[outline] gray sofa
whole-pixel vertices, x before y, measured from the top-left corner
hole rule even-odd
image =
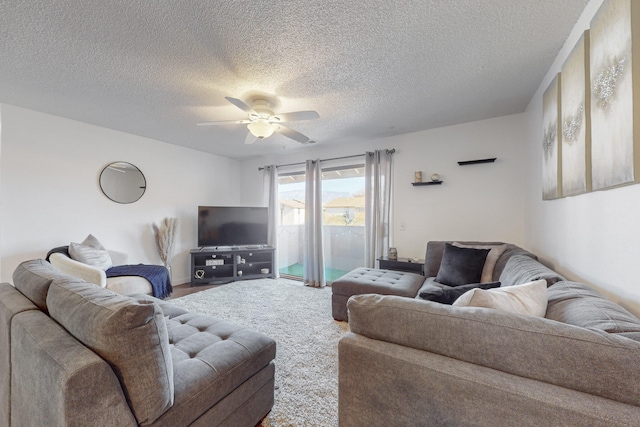
[[[254,426],[270,411],[274,400],[274,362],[276,345],[273,340],[259,333],[216,318],[190,313],[171,304],[146,295],[123,296],[60,272],[43,260],[33,260],[20,264],[13,276],[15,287],[6,283],[0,285],[0,425],[5,426],[171,426]]]
[[[587,286],[566,280],[537,261],[532,254],[515,247],[504,263],[497,262],[495,276],[505,287],[544,278],[547,282],[548,303],[545,318],[513,314],[485,308],[461,307],[394,295],[360,294],[348,299],[349,331],[339,342],[339,418],[341,427],[370,425],[427,426],[640,426],[640,320]],[[432,253],[427,252],[424,287],[442,286],[434,281],[444,242],[429,242]]]
[[[454,243],[450,241],[429,241],[427,245],[423,275],[413,273],[367,268],[357,268],[332,283],[332,314],[334,319],[348,321],[347,302],[352,295],[372,293],[386,295],[395,295],[413,298],[419,295],[423,290],[434,287],[446,287],[434,281],[438,272],[446,243]],[[514,256],[523,261],[518,264],[518,270],[522,275],[526,270],[526,262],[530,259],[536,260],[535,255],[515,245],[499,242],[478,242],[460,241],[459,244],[470,245],[504,246],[504,249],[496,260],[493,270],[492,280],[498,281],[508,261]],[[534,266],[538,271],[538,278],[547,278],[550,285],[553,281],[562,280],[561,276],[536,262]],[[520,277],[514,276],[511,280],[518,280]]]

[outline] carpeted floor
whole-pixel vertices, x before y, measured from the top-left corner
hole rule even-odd
[[[170,302],[188,310],[223,318],[259,331],[273,338],[277,343],[275,383],[275,403],[272,410],[262,423],[263,427],[280,426],[318,426],[329,427],[338,425],[338,377],[337,344],[339,339],[348,329],[348,323],[333,320],[331,312],[331,293],[329,288],[317,289],[303,286],[298,282],[285,279],[263,279],[237,282],[178,298]]]

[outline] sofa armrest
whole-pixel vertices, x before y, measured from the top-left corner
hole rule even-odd
[[[0,352],[0,426],[6,426],[10,425],[10,402],[11,390],[10,386],[12,366],[10,357],[11,327],[12,321],[15,316],[22,312],[30,310],[38,310],[37,306],[26,297],[13,286],[8,283],[0,283],[0,348],[3,348]]]
[[[80,278],[90,283],[93,283],[102,287],[106,287],[106,273],[101,269],[80,262],[72,259],[60,253],[53,253],[50,257],[50,263],[59,270],[66,274]]]
[[[12,327],[11,353],[13,370],[12,375],[11,410],[12,425],[38,425],[81,426],[88,425],[111,426],[136,426],[135,420],[126,400],[118,379],[109,364],[70,335],[57,323],[40,311],[34,310],[19,314],[15,317]]]
[[[640,369],[640,342],[599,331],[568,325],[548,319],[513,314],[485,308],[457,307],[426,301],[393,296],[359,295],[350,298],[348,305],[351,332],[371,338],[434,353],[519,376],[544,382],[634,405],[640,406]]]

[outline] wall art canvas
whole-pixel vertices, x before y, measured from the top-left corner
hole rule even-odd
[[[589,33],[587,30],[578,42],[562,67],[561,103],[562,131],[561,143],[562,183],[562,197],[577,195],[591,190],[590,137],[590,124],[589,117],[590,113],[589,70]]]
[[[634,109],[635,97],[633,84],[635,71],[633,65],[633,57],[640,59],[633,51],[638,49],[640,42],[638,35],[640,2],[629,0],[606,0],[591,22],[590,37],[591,132],[592,160],[592,180],[593,190],[603,189],[636,182],[640,172],[638,158],[640,154],[637,142],[640,138],[634,138],[634,120],[639,108]],[[634,38],[638,39],[634,48],[633,44]]]
[[[543,170],[542,189],[543,200],[551,200],[561,197],[561,189],[560,185],[561,171],[561,166],[560,162],[561,154],[561,148],[560,144],[561,140],[560,95],[560,73],[553,80],[543,95],[543,139],[542,143],[543,159],[542,164]]]

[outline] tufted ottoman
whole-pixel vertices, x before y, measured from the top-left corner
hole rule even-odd
[[[421,275],[413,273],[397,271],[366,268],[356,268],[332,283],[332,314],[334,319],[338,320],[347,321],[348,319],[346,304],[349,298],[353,295],[372,293],[386,295],[394,295],[414,298],[424,282],[425,277]]]
[[[160,418],[164,425],[178,425],[192,413],[206,413],[197,420],[204,425],[218,425],[222,419],[224,425],[253,425],[270,410],[274,402],[274,383],[276,344],[272,339],[254,330],[215,317],[189,312],[168,302],[139,294],[140,299],[152,300],[161,307],[165,316],[173,365],[175,388],[175,400],[171,409]],[[219,402],[217,410],[206,412],[212,402]],[[239,406],[242,410],[233,410]]]

